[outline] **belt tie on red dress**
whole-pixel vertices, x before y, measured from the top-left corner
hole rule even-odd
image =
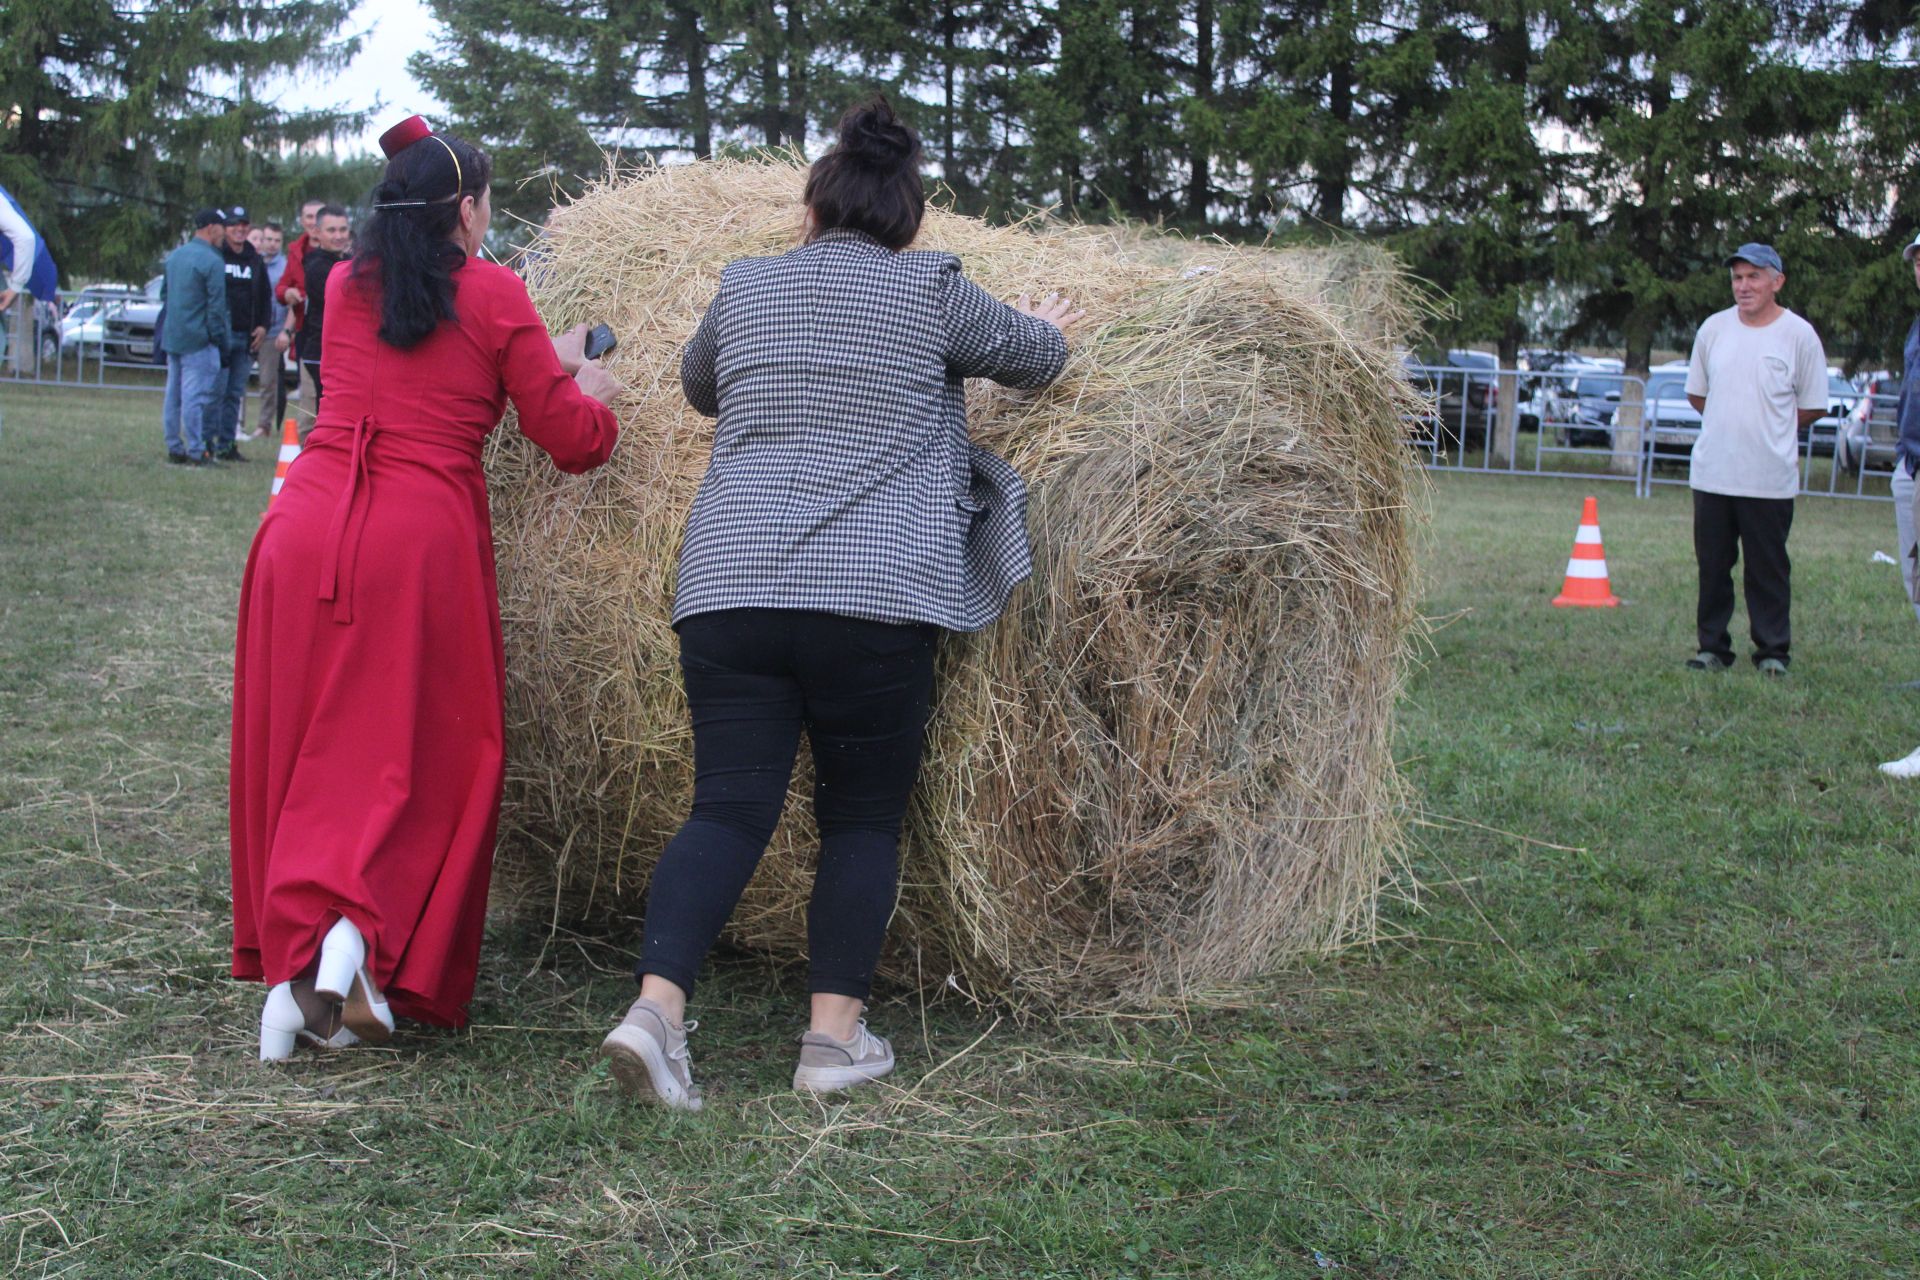
[[[368,455],[375,436],[381,438],[381,455],[396,461],[429,462],[420,446],[452,451],[476,461],[481,455],[481,435],[417,423],[400,430],[376,423],[371,415],[364,415],[352,425],[347,479],[333,512],[322,550],[318,600],[334,604],[333,617],[337,624],[352,624],[353,581],[359,546],[374,495]],[[323,448],[334,443],[323,434],[345,428],[316,428],[308,442],[309,449],[317,442]]]

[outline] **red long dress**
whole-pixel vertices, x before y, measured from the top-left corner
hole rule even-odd
[[[322,361],[326,394],[315,426],[257,532],[243,578],[238,626],[230,777],[234,976],[278,983],[303,974],[336,917],[350,918],[367,940],[369,970],[397,1013],[441,1025],[462,1026],[474,986],[503,776],[503,658],[492,539],[480,450],[511,396],[523,431],[566,472],[580,473],[606,461],[618,436],[614,415],[566,376],[521,280],[503,267],[470,259],[455,272],[457,317],[408,352],[377,341],[378,299],[343,266],[327,283]]]

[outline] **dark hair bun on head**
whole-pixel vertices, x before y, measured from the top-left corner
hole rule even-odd
[[[893,251],[905,248],[917,235],[924,213],[925,195],[919,171],[922,151],[918,133],[897,117],[887,99],[878,93],[852,108],[841,118],[838,144],[811,167],[803,199],[814,214],[815,235],[842,228],[863,232]]]
[[[849,110],[841,121],[838,149],[863,163],[879,168],[896,168],[904,164],[918,164],[920,142],[914,131],[900,121],[884,97],[877,95],[872,99]]]

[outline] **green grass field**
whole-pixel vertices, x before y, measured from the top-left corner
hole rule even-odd
[[[1423,539],[1430,638],[1405,698],[1398,751],[1417,798],[1411,871],[1425,887],[1386,902],[1379,944],[1284,973],[1238,1006],[1039,1022],[893,991],[871,1013],[903,1052],[898,1087],[826,1106],[786,1090],[804,998],[793,975],[730,960],[704,990],[695,1050],[710,1109],[694,1118],[635,1108],[616,1095],[594,1048],[627,999],[636,936],[549,936],[536,910],[489,933],[472,1029],[265,1069],[253,1060],[260,989],[229,981],[224,774],[231,631],[241,563],[272,472],[267,459],[202,475],[164,466],[154,397],[0,388],[0,1072],[0,1270],[31,1276],[1309,1277],[1870,1277],[1920,1274],[1919,785],[1887,781],[1871,767],[1920,743],[1920,634],[1874,549],[1892,550],[1892,514],[1884,504],[1802,501],[1795,526],[1797,657],[1790,682],[1690,674],[1692,573],[1686,493],[1598,490],[1619,611],[1551,610],[1585,490],[1570,482],[1442,477]]]

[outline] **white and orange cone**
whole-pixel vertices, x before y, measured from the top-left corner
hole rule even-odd
[[[1612,594],[1597,515],[1597,498],[1588,495],[1584,503],[1583,513],[1561,592],[1552,602],[1555,607],[1617,607],[1621,602]]]
[[[283,425],[283,438],[280,446],[276,469],[270,488],[269,505],[282,489],[290,464],[302,452],[295,418],[287,417]]]

